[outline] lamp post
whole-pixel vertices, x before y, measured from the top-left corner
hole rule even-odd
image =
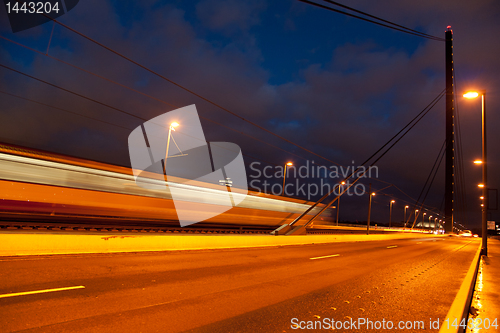
[[[339,217],[340,201],[340,191],[339,189],[339,195],[337,203],[337,211],[336,224],[338,227],[339,221]],[[339,184],[341,185],[345,185],[345,181],[343,181]],[[340,186],[338,188],[340,189]]]
[[[428,222],[428,226],[430,229],[431,224],[430,226],[431,220],[433,216],[431,216],[433,215],[429,216]]]
[[[284,172],[283,181],[282,196],[286,195],[285,194],[285,185],[286,175],[287,165],[288,167],[293,166],[293,163],[291,162],[287,162],[284,166]]]
[[[390,215],[389,228],[391,227],[392,221],[392,207],[395,202],[395,200],[391,200],[390,205]]]
[[[367,228],[367,235],[369,235],[370,224],[371,208],[372,201],[372,197],[375,196],[375,192],[371,192],[371,182],[369,185],[369,204],[368,211]]]
[[[417,209],[416,208],[414,212],[415,218],[414,216],[414,221],[411,228],[412,229],[417,225],[417,221],[418,215],[416,214],[420,211]],[[411,213],[410,216],[411,218]]]
[[[166,169],[167,161],[168,157],[169,149],[171,134],[172,131],[174,131],[176,130],[174,129],[180,125],[176,122],[172,122],[169,126],[169,130],[168,134],[166,152],[164,164],[164,171],[165,177],[167,176]]]
[[[482,99],[482,159],[480,164],[482,164],[482,195],[484,198],[482,209],[482,247],[481,254],[487,256],[487,207],[486,203],[488,202],[487,175],[487,146],[486,123],[486,105],[485,107],[486,91],[482,91],[480,92]],[[470,99],[475,98],[479,96],[479,92],[466,92],[463,96]]]
[[[424,221],[426,213],[423,213],[422,220],[422,229],[424,229]]]
[[[410,207],[407,205],[405,205],[404,210],[404,226],[406,227],[407,222],[406,219],[406,215],[407,209]]]

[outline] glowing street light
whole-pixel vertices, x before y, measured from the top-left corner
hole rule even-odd
[[[478,187],[483,188],[485,187],[485,185],[481,183],[482,184],[478,184]]]
[[[286,176],[287,166],[289,167],[293,166],[293,163],[291,162],[287,162],[284,166],[284,174],[283,179],[282,196],[286,195],[285,194],[285,184]]]
[[[370,222],[371,211],[372,197],[376,195],[376,193],[375,192],[371,192],[371,182],[369,185],[369,194],[370,192],[369,199],[368,215],[367,224],[367,235],[369,234]]]
[[[406,220],[406,216],[407,210],[409,207],[410,206],[406,205],[404,207],[404,227],[406,228],[407,221]]]
[[[463,97],[470,99],[475,98],[479,96],[479,93],[478,92],[470,91],[472,92],[468,92],[463,95]]]
[[[172,131],[175,131],[175,128],[179,126],[179,123],[178,123],[174,121],[169,125],[169,129],[167,141],[166,153],[165,157],[164,166],[164,173],[165,177],[167,176],[166,169],[167,161],[168,157],[170,140]]]
[[[488,199],[487,195],[488,193],[487,184],[487,152],[486,117],[486,105],[485,107],[486,92],[484,91],[476,92],[478,91],[469,91],[462,96],[469,99],[476,98],[481,94],[482,116],[482,156],[481,160],[482,170],[482,183],[478,186],[482,188],[482,195],[485,199],[486,203]],[[487,256],[487,207],[483,203],[482,208],[482,247],[481,254]]]
[[[474,162],[473,163],[478,165],[481,164],[482,164],[482,160],[474,160]]]
[[[395,200],[391,200],[390,205],[390,215],[389,228],[391,227],[392,219],[392,207],[395,202]]]
[[[338,227],[339,221],[339,217],[340,201],[340,191],[339,189],[339,194],[337,204],[337,213],[336,224]],[[340,185],[345,185],[345,181],[342,181],[338,187],[340,190]]]
[[[414,222],[412,224],[411,228],[412,230],[415,226],[417,222],[418,215],[416,214],[420,211],[417,209],[415,209],[414,212]],[[410,213],[410,217],[409,215],[408,222],[411,218],[411,211]]]

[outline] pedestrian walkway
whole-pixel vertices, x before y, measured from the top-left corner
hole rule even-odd
[[[500,238],[488,238],[488,256],[483,256],[481,261],[476,284],[476,289],[471,306],[469,318],[469,326],[466,332],[500,332]],[[477,327],[471,329],[472,325]]]

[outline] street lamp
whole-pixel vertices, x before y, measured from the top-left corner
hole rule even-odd
[[[285,185],[286,175],[287,165],[288,167],[293,166],[293,163],[291,162],[287,162],[284,166],[284,172],[283,181],[282,196],[286,195],[285,194]]]
[[[429,215],[428,224],[429,229],[430,227],[431,220],[433,216],[431,215],[430,217]]]
[[[389,228],[391,227],[392,219],[392,207],[395,202],[395,200],[391,200],[390,205],[390,215]]]
[[[414,216],[414,221],[412,224],[411,230],[412,229],[417,225],[417,221],[418,215],[416,214],[420,211],[417,209],[415,209],[414,214],[415,218]],[[411,218],[411,213],[410,216]]]
[[[175,128],[179,126],[179,124],[175,121],[170,124],[169,129],[167,141],[166,153],[165,157],[164,166],[164,171],[165,177],[167,176],[166,169],[167,161],[168,157],[169,147],[171,135],[171,131],[175,131]]]
[[[339,217],[340,201],[340,191],[339,189],[339,193],[337,205],[337,213],[336,224],[338,227],[339,221]],[[345,181],[343,181],[339,184],[341,185],[345,185]],[[340,188],[340,187],[341,186],[337,187]]]
[[[371,192],[371,184],[370,185],[370,189],[369,202],[368,212],[367,227],[367,236],[369,233],[370,223],[371,207],[372,201],[372,197],[376,195],[376,193],[375,192]]]
[[[482,103],[482,157],[481,161],[482,169],[482,186],[483,197],[485,198],[484,202],[488,202],[487,198],[487,146],[486,123],[486,105],[485,107],[486,91],[476,92],[471,91],[464,94],[463,97],[470,99],[478,97],[481,93]],[[482,255],[487,255],[487,205],[483,204],[482,209]]]
[[[404,208],[404,225],[406,228],[406,222],[407,224],[406,219],[406,214],[407,210],[409,207],[407,204]]]
[[[422,229],[424,229],[424,221],[425,215],[428,213],[423,213],[422,220]]]

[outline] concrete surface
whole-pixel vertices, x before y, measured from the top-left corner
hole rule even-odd
[[[262,247],[292,245],[316,244],[342,242],[376,241],[414,238],[445,237],[419,233],[406,233],[363,235],[311,235],[289,236],[254,235],[182,235],[148,234],[114,234],[108,233],[99,235],[89,234],[47,233],[49,232],[33,233],[5,232],[0,234],[0,256],[33,255],[64,254],[132,252],[182,250],[214,249],[231,248]]]
[[[476,283],[476,288],[471,307],[467,332],[500,332],[500,239],[496,238],[488,238],[488,256],[482,256],[480,267]],[[497,327],[493,327],[493,323],[496,321]]]
[[[368,319],[374,322],[391,321],[398,327],[402,320],[408,329],[404,332],[422,332],[408,327],[416,321],[425,325],[426,332],[432,331],[444,318],[469,268],[479,243],[478,239],[454,237],[321,244],[294,246],[188,251],[5,257],[0,258],[0,332],[132,332],[185,332],[189,330],[200,333],[233,332],[298,332],[292,320],[296,318],[304,323],[327,319],[342,321]],[[390,332],[386,330],[369,330],[362,328],[355,330],[336,330],[340,332]]]

